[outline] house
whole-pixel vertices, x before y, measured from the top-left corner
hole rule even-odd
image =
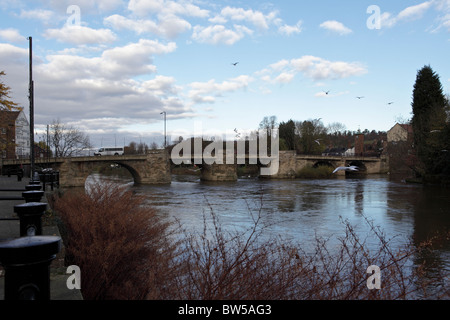
[[[346,157],[353,156],[355,155],[355,147],[353,147],[348,149],[344,152],[344,156]]]
[[[396,123],[387,133],[387,139],[388,143],[394,142],[405,141],[409,141],[413,138],[413,134],[412,125],[406,124],[402,124]]]
[[[47,148],[43,148],[37,144],[35,144],[34,147],[34,153],[35,159],[39,158],[44,159],[48,159],[51,155],[51,151]]]
[[[4,159],[8,159],[27,158],[30,154],[30,138],[29,123],[23,111],[14,111],[0,110],[0,156]]]

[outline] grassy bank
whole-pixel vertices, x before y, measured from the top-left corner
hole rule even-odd
[[[139,299],[216,300],[220,299],[239,300],[366,299],[395,299],[436,298],[448,292],[448,287],[440,287],[432,296],[424,289],[432,281],[442,282],[446,275],[428,280],[422,267],[412,267],[408,264],[411,258],[427,248],[430,242],[419,248],[410,244],[399,250],[392,249],[389,242],[376,227],[372,226],[373,235],[379,242],[379,248],[371,251],[366,246],[366,239],[359,238],[349,223],[343,220],[346,232],[339,239],[339,246],[330,251],[326,239],[313,239],[314,252],[306,252],[301,245],[280,239],[263,240],[265,229],[261,223],[261,211],[249,212],[255,224],[243,233],[230,233],[223,230],[218,216],[211,210],[205,212],[203,231],[193,234],[176,223],[161,220],[154,209],[145,205],[145,199],[115,185],[95,185],[90,195],[68,192],[56,200],[55,207],[66,229],[65,243],[68,263],[78,265],[81,270],[82,291],[84,299]],[[377,265],[383,274],[380,290],[368,290],[367,285],[367,267]]]

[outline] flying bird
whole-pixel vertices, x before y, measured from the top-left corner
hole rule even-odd
[[[319,146],[320,144],[319,140],[323,140],[321,139],[317,139],[315,140],[314,140]]]
[[[389,102],[388,105],[390,105],[394,103],[395,102]]]
[[[360,99],[365,98],[362,96],[359,96],[355,98]]]
[[[328,95],[330,91],[324,91],[326,95]]]
[[[235,127],[234,131],[236,134],[236,138],[239,138],[241,134],[240,134],[236,128]]]
[[[348,166],[346,167],[338,167],[331,173],[335,173],[342,170],[349,171],[358,171],[358,167],[356,166]]]
[[[236,66],[239,62],[234,62],[236,63],[232,63],[232,65]]]

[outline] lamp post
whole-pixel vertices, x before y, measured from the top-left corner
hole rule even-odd
[[[164,114],[164,148],[166,148],[166,112],[164,111],[159,114]]]
[[[34,149],[34,84],[32,76],[32,36],[28,37],[29,43],[29,95],[30,129],[30,180],[33,181],[34,179],[35,160]]]

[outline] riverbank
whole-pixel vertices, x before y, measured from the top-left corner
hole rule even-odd
[[[67,288],[66,282],[69,276],[66,273],[67,267],[64,263],[65,248],[62,242],[61,250],[52,262],[50,266],[50,291],[51,300],[83,300],[80,290],[75,289],[71,290]],[[0,200],[0,241],[10,239],[18,238],[20,235],[20,223],[17,216],[14,212],[14,206],[24,202],[24,200]],[[19,182],[16,176],[6,177],[8,176],[0,176],[0,189],[10,189],[25,190],[25,186],[29,184],[29,178],[24,178]],[[47,209],[47,213],[43,220],[43,235],[61,237],[58,227],[51,216],[51,211]],[[5,271],[0,264],[0,300],[4,300],[4,291]],[[1,191],[0,196],[21,196],[22,191]],[[41,201],[48,204],[47,197],[53,193],[50,191],[46,191],[44,196]]]

